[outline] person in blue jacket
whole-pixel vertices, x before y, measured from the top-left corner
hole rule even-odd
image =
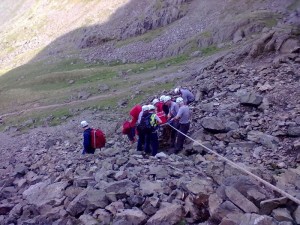
[[[95,153],[95,149],[91,147],[91,129],[86,121],[82,121],[81,123],[81,127],[84,129],[83,136],[84,140],[83,138],[83,149],[82,154],[93,154]]]

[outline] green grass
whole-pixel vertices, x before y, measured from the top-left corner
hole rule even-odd
[[[216,45],[212,45],[205,48],[202,48],[201,51],[202,52],[204,56],[209,56],[214,54],[220,51],[221,49],[216,46]]]

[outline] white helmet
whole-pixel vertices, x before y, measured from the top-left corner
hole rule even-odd
[[[179,93],[180,89],[179,88],[175,88],[174,93],[177,94]]]
[[[183,98],[182,97],[178,97],[176,100],[176,103],[183,103]]]
[[[142,107],[142,111],[148,111],[149,110],[149,106],[147,105],[143,105]]]
[[[149,111],[154,110],[155,110],[155,106],[153,105],[148,105]]]
[[[163,102],[164,102],[164,98],[167,96],[163,95],[159,97],[161,98],[159,100]]]
[[[152,102],[153,106],[154,105],[159,102],[159,101],[160,100],[155,98]]]
[[[171,100],[171,97],[169,96],[165,96],[165,98],[163,100],[164,104],[165,103],[170,100]]]
[[[81,121],[81,127],[84,128],[88,126],[88,125],[87,121]]]

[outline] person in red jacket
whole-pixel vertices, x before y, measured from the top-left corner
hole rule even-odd
[[[129,121],[124,122],[123,127],[123,134],[125,134],[127,135],[130,142],[133,143],[135,142],[136,126],[136,124],[138,120],[139,115],[142,110],[142,106],[140,105],[136,105],[130,110],[129,115],[131,116],[131,120]]]

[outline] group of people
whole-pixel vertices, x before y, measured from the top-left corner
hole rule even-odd
[[[158,98],[153,99],[152,104],[148,105],[135,105],[130,111],[131,121],[126,121],[123,125],[123,134],[126,134],[131,143],[136,142],[136,136],[138,137],[137,144],[137,151],[144,151],[144,153],[154,156],[157,154],[159,146],[159,140],[158,133],[160,130],[163,136],[167,136],[171,148],[174,148],[176,154],[183,149],[185,137],[183,134],[187,134],[190,126],[190,110],[188,105],[195,100],[194,96],[188,89],[180,88],[176,88],[174,91],[175,95],[181,96],[173,100],[171,96],[167,96],[163,95]],[[170,137],[166,134],[170,131]]]
[[[187,134],[190,126],[190,110],[188,105],[195,100],[194,96],[188,89],[180,88],[175,88],[174,92],[178,97],[173,100],[171,96],[162,95],[159,99],[157,98],[153,99],[150,105],[135,105],[130,111],[131,120],[124,122],[122,132],[128,136],[129,141],[133,144],[136,140],[137,136],[137,151],[141,151],[146,154],[150,154],[154,156],[158,153],[159,143],[159,133],[166,139],[172,149],[174,148],[176,154],[183,149],[185,137],[183,134]],[[97,136],[93,133],[96,129],[91,129],[86,121],[82,121],[80,126],[84,129],[83,136],[83,149],[82,154],[94,154],[96,146]]]

